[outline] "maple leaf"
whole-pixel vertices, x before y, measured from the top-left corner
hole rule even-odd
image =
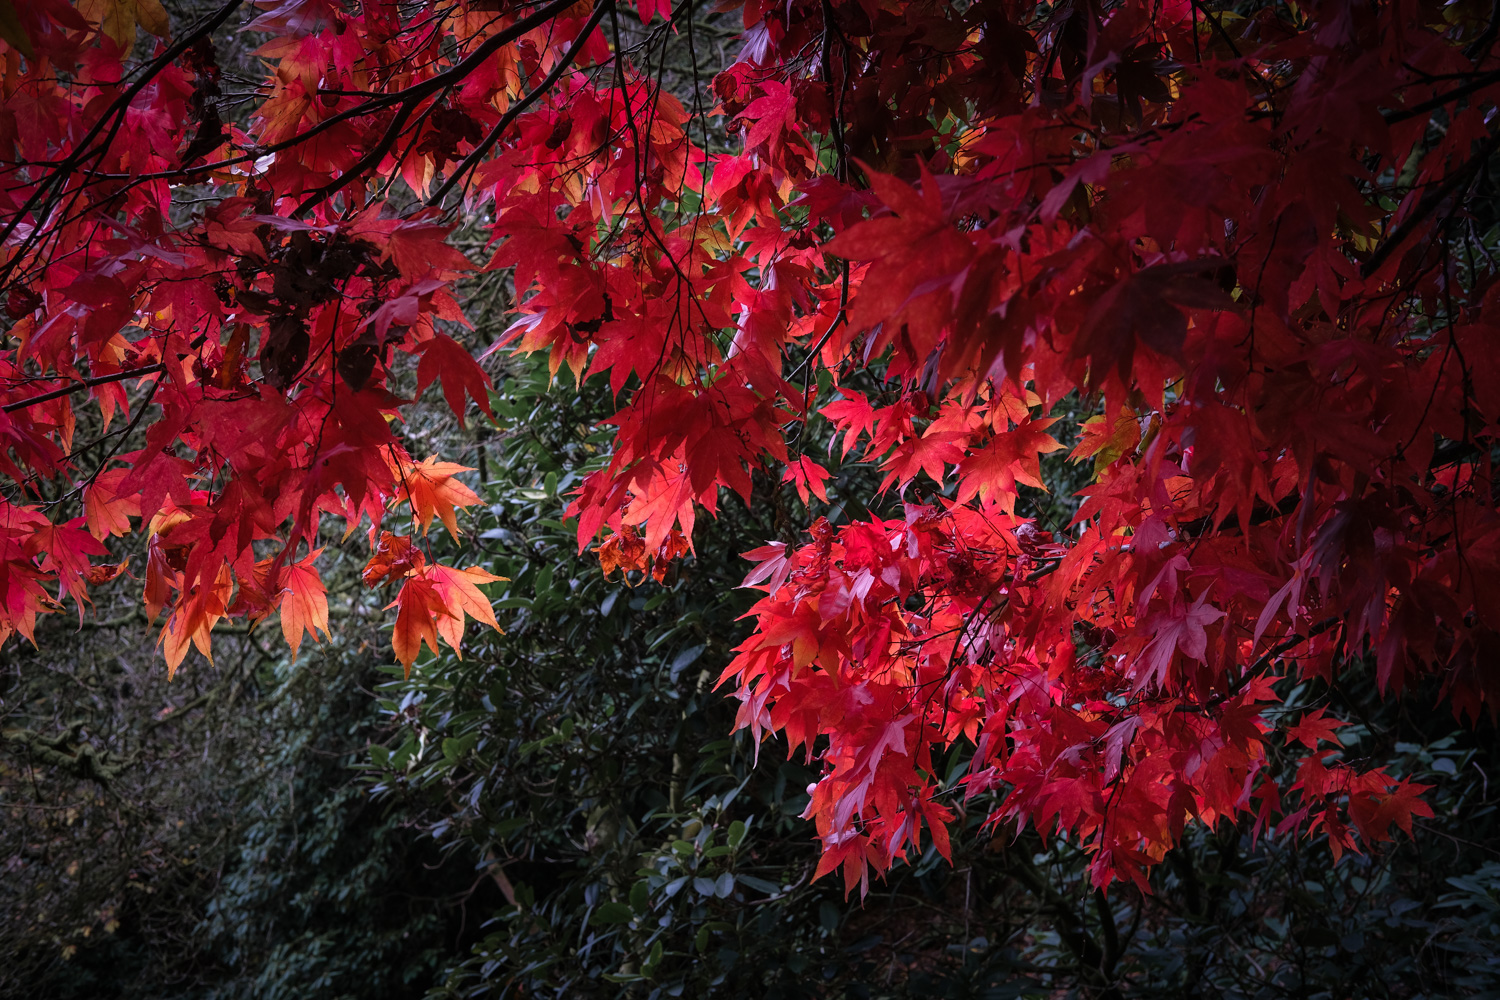
[[[137,495],[119,493],[120,483],[130,471],[124,468],[104,471],[84,487],[83,494],[85,517],[91,533],[99,539],[109,536],[126,536],[132,529],[128,518],[141,516],[141,504]]]
[[[1093,466],[1096,475],[1113,462],[1131,451],[1140,440],[1140,425],[1135,413],[1127,408],[1121,408],[1113,419],[1100,414],[1089,418],[1080,426],[1079,442],[1068,456],[1073,461],[1081,461],[1086,458],[1093,458]]]
[[[1045,490],[1041,477],[1040,455],[1060,450],[1064,447],[1045,431],[1057,418],[1046,418],[1038,420],[1027,419],[1008,432],[998,433],[982,448],[968,451],[963,458],[958,471],[960,482],[958,498],[961,503],[978,496],[982,500],[998,499],[1003,509],[1014,511],[1017,482]]]
[[[159,0],[78,0],[78,11],[91,22],[101,26],[101,31],[122,47],[128,47],[134,43],[137,25],[158,37],[166,37],[170,29],[169,19],[166,11]]]
[[[434,223],[407,219],[390,230],[387,240],[386,257],[392,261],[403,276],[412,279],[424,277],[433,271],[448,272],[470,270],[473,266],[461,253],[446,242],[450,228]]]
[[[1054,822],[1065,830],[1074,828],[1086,820],[1092,821],[1103,813],[1104,803],[1098,784],[1083,777],[1066,777],[1047,782],[1041,789],[1035,815],[1035,822],[1040,830],[1052,830]]]
[[[499,631],[499,627],[487,598],[477,589],[477,585],[504,579],[475,566],[463,570],[432,564],[410,571],[391,606],[398,609],[392,638],[393,650],[408,676],[424,642],[435,655],[439,651],[439,637],[457,652],[460,648],[466,614]]]
[[[621,526],[621,530],[613,533],[594,550],[599,558],[601,568],[606,579],[618,568],[627,574],[633,571],[644,572],[647,567],[648,555],[645,544],[635,527],[627,524]]]
[[[110,582],[125,572],[130,562],[129,557],[116,564],[95,564],[90,566],[86,574],[87,583],[91,586],[95,586]]]
[[[439,518],[453,538],[459,535],[456,518],[456,508],[470,506],[480,503],[479,496],[454,476],[473,469],[452,463],[438,461],[434,455],[420,463],[414,463],[402,458],[398,466],[402,495],[398,498],[410,502],[413,518],[425,534],[435,516]]]
[[[233,581],[231,570],[227,563],[221,563],[218,569],[209,580],[192,585],[181,593],[163,628],[158,640],[168,667],[168,680],[172,679],[185,657],[190,646],[195,647],[212,663],[211,633],[213,628],[226,614]]]
[[[683,463],[677,461],[675,472],[650,463],[636,470],[635,483],[640,499],[631,505],[627,523],[646,526],[644,534],[646,549],[651,550],[659,548],[674,528],[679,528],[685,536],[690,538],[695,520],[695,501],[699,495]]]
[[[940,856],[952,864],[952,853],[948,825],[954,818],[953,811],[937,802],[931,793],[925,793],[919,801],[919,810],[928,828],[933,844]]]
[[[328,637],[329,614],[325,588],[315,563],[322,550],[315,550],[299,562],[282,567],[279,577],[281,626],[283,634],[292,652],[293,660],[297,657],[304,634],[310,634],[316,642],[318,630]]]
[[[850,830],[819,835],[823,845],[823,851],[813,875],[814,881],[842,867],[844,877],[846,898],[857,887],[861,888],[862,895],[868,892],[870,869],[884,863],[882,853],[867,835]]]
[[[426,565],[426,557],[409,536],[398,536],[388,532],[382,532],[380,539],[362,572],[362,582],[369,588],[388,581],[402,579]]]
[[[748,150],[759,147],[775,147],[780,143],[784,134],[795,133],[799,124],[796,113],[796,99],[789,86],[778,81],[766,81],[760,86],[764,95],[750,103],[743,113],[745,118],[755,123],[746,132],[745,145]]]
[[[853,785],[846,794],[852,801],[861,801],[882,760],[888,752],[901,756],[909,756],[908,749],[909,734],[905,731],[918,718],[913,714],[907,714],[884,723],[879,730],[879,734],[873,741],[865,742],[849,768],[853,774],[862,776],[857,784]]]
[[[1105,761],[1103,771],[1103,778],[1106,783],[1113,781],[1122,774],[1125,751],[1131,743],[1140,725],[1140,717],[1132,717],[1115,724],[1105,733]]]
[[[476,402],[484,413],[492,419],[494,415],[489,400],[490,379],[470,353],[450,337],[439,334],[419,346],[421,357],[418,367],[418,397],[435,379],[441,379],[444,397],[453,413],[462,423],[465,407],[465,393]]]
[[[800,456],[789,465],[781,481],[793,483],[804,504],[809,503],[811,495],[815,495],[826,504],[829,500],[825,485],[826,481],[833,476],[828,470],[805,456]]]
[[[1123,383],[1129,383],[1131,361],[1136,340],[1159,354],[1180,362],[1189,322],[1182,308],[1233,309],[1236,303],[1206,275],[1213,273],[1213,262],[1192,261],[1175,264],[1160,264],[1126,276],[1099,297],[1091,310],[1073,350],[1092,359],[1091,385],[1101,385],[1105,376],[1114,368]]]
[[[760,588],[773,595],[777,592],[786,581],[792,569],[791,559],[784,542],[771,542],[766,545],[744,553],[742,557],[757,564],[748,574],[739,586],[747,588]]]
[[[1193,605],[1179,607],[1155,615],[1145,627],[1152,637],[1143,649],[1139,661],[1133,668],[1135,679],[1133,691],[1139,692],[1149,685],[1159,688],[1165,684],[1174,654],[1179,651],[1189,657],[1202,661],[1207,653],[1207,634],[1204,628],[1225,617],[1225,611],[1205,603],[1209,595],[1206,591]]]
[[[1252,641],[1257,644],[1284,604],[1288,606],[1290,612],[1289,617],[1294,617],[1297,608],[1301,602],[1303,588],[1306,582],[1307,561],[1299,561],[1292,575],[1266,602],[1255,623]]]
[[[495,630],[500,631],[489,600],[478,589],[477,585],[505,580],[476,566],[461,570],[436,564],[429,567],[428,576],[447,613],[436,622],[439,636],[458,654],[460,650],[466,614]]]
[[[47,595],[40,582],[43,575],[28,558],[0,558],[0,645],[17,632],[35,645],[35,625],[38,611],[46,606]],[[19,547],[7,546],[13,550]]]
[[[958,464],[966,455],[961,443],[965,437],[959,432],[945,429],[934,423],[919,437],[909,438],[899,444],[881,466],[887,472],[879,488],[883,491],[893,483],[909,484],[919,473],[924,472],[936,482],[943,483],[946,466]]]
[[[1349,807],[1350,817],[1365,840],[1372,842],[1390,841],[1389,828],[1393,824],[1411,837],[1413,818],[1432,818],[1434,814],[1430,805],[1420,797],[1433,786],[1410,782],[1409,778],[1393,781],[1381,772],[1373,772],[1366,776],[1367,789],[1351,792]],[[1375,790],[1368,786],[1388,786],[1389,790]]]
[[[392,635],[393,652],[408,676],[424,642],[435,655],[438,651],[439,643],[436,626],[436,616],[452,617],[431,581],[420,574],[414,574],[403,582],[396,599],[387,608],[394,607],[398,609]]]
[[[107,550],[92,534],[82,528],[83,517],[64,524],[41,527],[27,540],[25,548],[28,554],[39,558],[41,568],[54,574],[63,592],[72,597],[78,602],[81,617],[83,604],[88,602],[87,585],[92,570],[87,556],[107,554]]]
[[[1303,714],[1296,725],[1286,727],[1285,732],[1288,740],[1298,742],[1310,749],[1316,750],[1318,743],[1322,741],[1340,745],[1336,730],[1348,724],[1325,716],[1325,709],[1321,708]]]
[[[843,398],[824,405],[820,412],[835,424],[838,429],[843,432],[844,440],[842,456],[846,458],[855,446],[860,435],[873,433],[876,423],[876,411],[866,396],[855,391],[841,387],[840,392]]]

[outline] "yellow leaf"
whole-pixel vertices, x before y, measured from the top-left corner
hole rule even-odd
[[[135,18],[135,8],[132,0],[79,0],[77,10],[89,21],[100,26],[101,32],[123,46],[134,40]]]
[[[170,25],[168,15],[160,0],[134,0],[138,23],[143,28],[150,33],[158,37],[166,37],[170,29]]]
[[[726,233],[716,225],[703,223],[697,233],[697,239],[704,252],[712,256],[728,255],[733,253],[733,242]]]
[[[80,13],[88,20],[99,25],[102,33],[115,41],[123,48],[130,48],[135,41],[137,25],[158,36],[165,36],[169,30],[168,15],[159,0],[79,0],[77,7]]]

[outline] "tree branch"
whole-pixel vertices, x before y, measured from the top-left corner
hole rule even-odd
[[[38,186],[22,207],[16,211],[0,233],[0,245],[4,244],[24,219],[59,182],[65,182],[68,175],[91,154],[89,147],[112,120],[123,115],[130,103],[150,82],[200,39],[209,35],[229,18],[244,0],[230,0],[165,50],[143,70],[139,78],[116,99],[110,105],[74,148]],[[0,285],[4,284],[24,254],[16,252],[0,271]]]
[[[1420,227],[1438,206],[1460,188],[1470,182],[1500,145],[1500,135],[1488,137],[1473,157],[1447,177],[1441,186],[1424,196],[1410,215],[1383,241],[1361,267],[1361,277],[1369,277]]]
[[[1412,106],[1395,111],[1383,112],[1382,116],[1387,124],[1395,124],[1430,112],[1452,101],[1500,82],[1500,69],[1478,77],[1465,84]]]
[[[328,119],[304,133],[266,150],[272,152],[304,140],[341,121],[399,103],[403,107],[379,142],[351,168],[341,173],[339,177],[313,192],[292,215],[298,219],[317,204],[336,193],[375,164],[395,142],[401,126],[420,102],[460,82],[497,50],[574,6],[574,0],[552,0],[554,1],[487,39],[466,57],[448,69],[425,81],[379,99],[375,99]]]
[[[455,169],[442,185],[427,201],[428,206],[438,205],[456,183],[478,164],[479,160],[492,149],[507,128],[534,102],[553,87],[572,64],[605,13],[613,7],[614,0],[603,0],[595,8],[570,49],[539,84],[509,108],[499,121],[485,137]]]
[[[7,404],[0,411],[7,413],[26,408],[73,392],[83,388],[87,388],[160,372],[165,370],[164,362],[112,374],[74,381],[71,385]]]
[[[80,727],[75,725],[72,731],[55,737],[48,737],[28,729],[7,729],[1,734],[8,749],[34,759],[47,766],[69,771],[80,778],[92,781],[107,789],[120,772],[120,768],[107,763],[108,751],[101,752],[85,742],[74,749],[68,745],[77,739],[77,731]]]

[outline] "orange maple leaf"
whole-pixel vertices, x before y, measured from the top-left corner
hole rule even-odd
[[[438,650],[438,638],[435,626],[435,616],[449,614],[431,582],[422,575],[413,575],[406,580],[394,601],[387,608],[394,607],[398,609],[392,637],[393,651],[409,678],[411,669],[424,641],[435,655]]]
[[[222,563],[212,584],[194,584],[181,596],[163,628],[158,643],[162,647],[168,668],[168,680],[172,679],[185,657],[189,645],[195,646],[212,663],[211,630],[225,614],[232,589],[232,576],[228,563]]]
[[[389,532],[383,532],[380,540],[362,573],[364,585],[372,587],[388,580],[402,579],[414,570],[419,569],[425,564],[426,558],[424,553],[414,546],[410,537],[395,535]]]
[[[433,564],[415,567],[408,574],[395,600],[388,607],[398,608],[392,640],[393,650],[408,675],[424,641],[435,655],[440,638],[459,653],[467,615],[500,631],[488,600],[476,585],[504,580],[476,566],[464,570]]]
[[[325,588],[314,562],[321,553],[322,549],[311,552],[303,561],[282,568],[280,576],[280,606],[282,631],[295,659],[299,652],[304,633],[311,634],[316,642],[318,630],[322,631],[324,638],[329,636],[328,608]]]
[[[121,492],[119,483],[130,473],[129,469],[112,469],[102,473],[83,489],[83,497],[86,522],[94,538],[103,539],[106,535],[125,536],[132,530],[128,518],[141,516],[139,493]]]
[[[418,464],[404,458],[399,462],[397,473],[401,480],[401,492],[411,505],[414,518],[425,534],[435,516],[439,518],[453,538],[459,537],[455,508],[471,506],[481,502],[477,494],[455,477],[457,473],[473,470],[455,463],[437,461],[436,456],[432,456]]]

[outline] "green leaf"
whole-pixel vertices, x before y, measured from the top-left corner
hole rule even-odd
[[[678,653],[668,668],[671,680],[675,682],[682,671],[697,661],[705,649],[705,645],[699,644],[685,649]]]
[[[534,603],[531,598],[519,597],[511,597],[492,602],[492,607],[497,610],[504,609],[530,607]]]
[[[780,884],[759,877],[743,874],[737,874],[736,879],[738,883],[752,889],[772,895],[778,895],[782,890]]]
[[[527,817],[510,817],[493,825],[492,830],[495,838],[503,838],[516,831],[525,827],[529,821]]]
[[[819,400],[825,400],[830,396],[833,386],[833,372],[825,367],[819,366],[817,370],[817,377],[816,381],[817,389],[817,396]]]
[[[608,900],[597,907],[591,917],[591,923],[595,925],[615,925],[627,923],[632,919],[634,915],[630,907],[626,904]]]
[[[478,740],[478,734],[473,733],[457,738],[445,738],[442,742],[442,752],[444,757],[451,761],[457,761],[474,748]]]

